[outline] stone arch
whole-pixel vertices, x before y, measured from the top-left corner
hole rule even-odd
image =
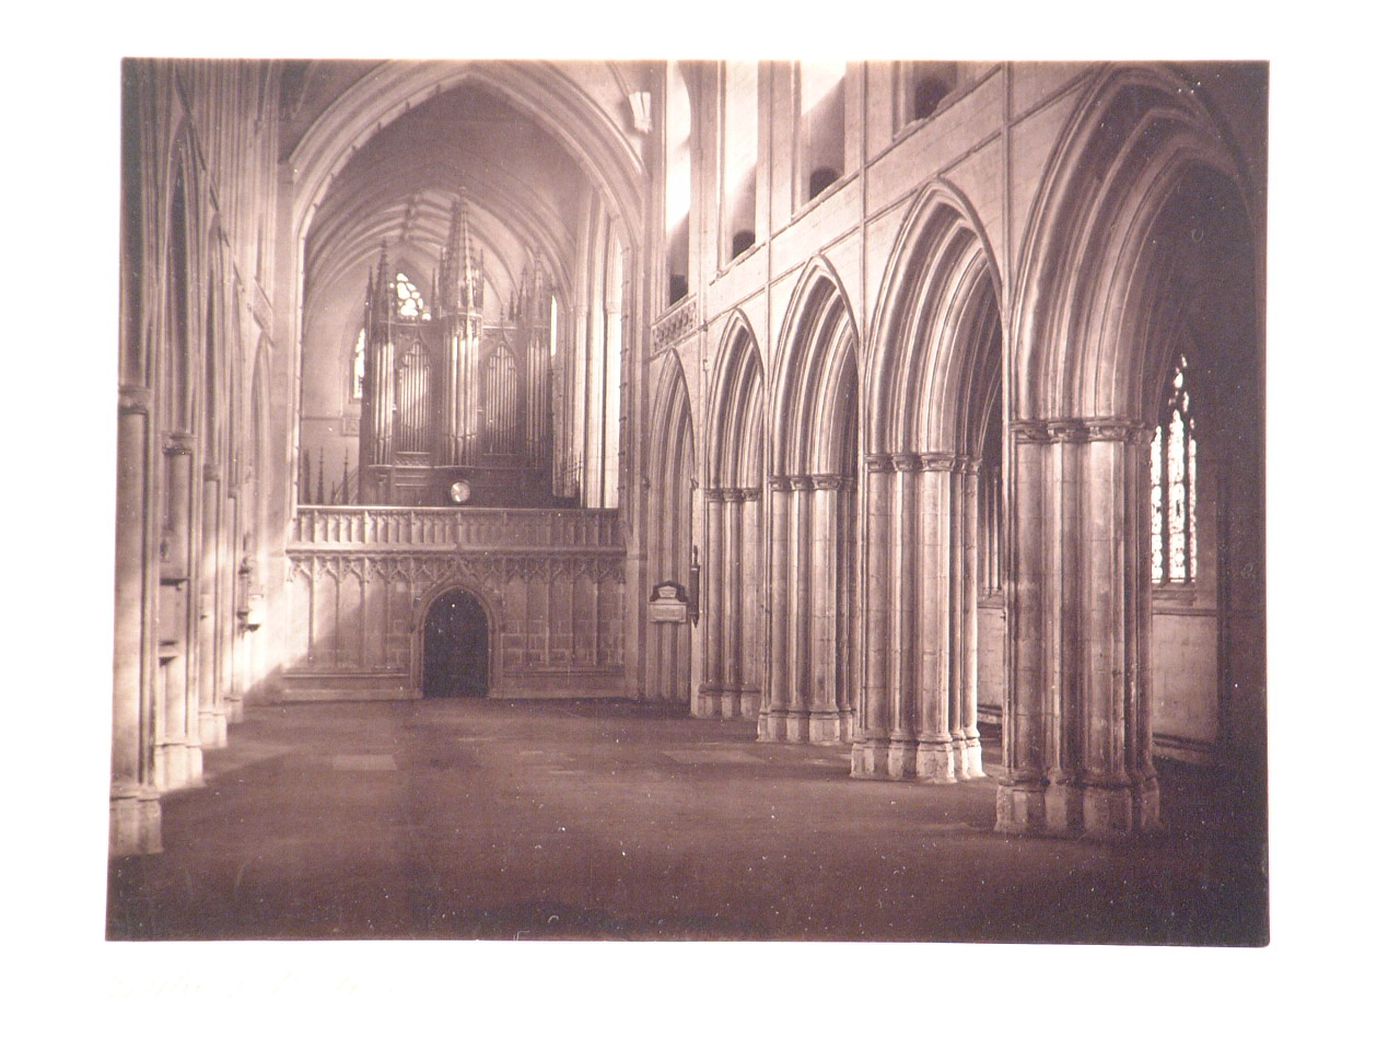
[[[720,339],[715,376],[710,394],[710,436],[707,443],[709,478],[712,487],[756,487],[761,485],[764,465],[765,430],[764,426],[765,384],[762,360],[752,325],[741,310],[735,310],[725,325]]]
[[[833,267],[820,255],[809,262],[795,289],[780,332],[770,434],[775,435],[771,454],[773,474],[840,473],[838,462],[847,432],[858,415],[858,395],[849,385],[858,376],[858,332],[849,300]]]
[[[1251,180],[1219,122],[1196,91],[1169,73],[1146,66],[1109,70],[1091,87],[1052,157],[1044,184],[1034,204],[1023,252],[1012,330],[1017,372],[1013,416],[1028,419],[1141,417],[1151,378],[1161,373],[1132,342],[1132,326],[1145,316],[1144,297],[1151,297],[1165,245],[1153,245],[1149,231],[1168,201],[1192,171],[1212,171],[1235,187],[1250,230],[1258,231],[1258,218],[1250,213]]]
[[[162,791],[201,783],[203,766],[199,702],[199,550],[201,489],[199,426],[203,360],[200,262],[203,257],[201,195],[197,157],[187,126],[176,127],[166,162],[166,195],[161,211],[165,218],[163,299],[155,335],[153,403],[159,438],[155,491],[158,543],[157,618],[164,628],[156,649],[154,682],[154,784]]]
[[[608,202],[609,210],[623,218],[630,244],[638,243],[642,226],[641,159],[596,102],[579,91],[562,71],[551,64],[473,63],[437,61],[420,63],[387,63],[352,86],[318,117],[291,156],[291,168],[301,173],[294,195],[292,213],[298,244],[305,238],[315,212],[334,179],[353,153],[388,123],[434,96],[467,82],[476,83],[501,96],[537,121],[564,145]]]
[[[1150,529],[1148,447],[1163,383],[1186,328],[1204,325],[1232,344],[1235,393],[1241,398],[1232,453],[1258,464],[1260,430],[1258,239],[1248,175],[1201,94],[1162,69],[1130,68],[1105,72],[1090,89],[1055,152],[1032,215],[1011,329],[1014,376],[1008,456],[1009,674],[1004,745],[1008,767],[998,791],[998,826],[1115,835],[1151,830],[1158,825],[1159,789],[1153,758],[1153,601],[1148,552]],[[1262,763],[1262,611],[1261,572],[1256,583],[1239,580],[1249,597],[1226,595],[1221,637],[1239,631],[1230,648],[1251,650],[1232,665],[1229,677],[1246,683],[1237,699],[1258,725],[1257,755]],[[1255,571],[1262,553],[1262,493],[1255,470],[1241,469],[1231,541]]]
[[[503,661],[499,639],[503,613],[500,607],[500,595],[469,574],[458,571],[451,573],[415,598],[411,639],[410,664],[410,687],[416,696],[422,696],[424,687],[424,650],[425,632],[429,616],[435,604],[442,598],[454,592],[463,592],[475,601],[485,615],[488,635],[487,697],[501,680]]]
[[[704,490],[705,507],[702,606],[704,658],[694,713],[700,716],[757,718],[761,701],[764,640],[761,625],[763,568],[762,506],[764,453],[764,381],[762,363],[751,325],[741,311],[735,311],[724,327],[711,394],[706,458],[709,487]]]
[[[654,585],[669,580],[689,586],[692,557],[693,501],[696,479],[695,443],[690,398],[681,366],[673,350],[663,357],[656,383],[651,420],[647,484],[647,563],[651,578],[644,581],[643,594],[649,594]],[[666,703],[691,704],[691,621],[681,622],[647,622],[644,695]]]
[[[797,286],[782,327],[770,431],[773,436],[768,516],[769,674],[759,721],[759,739],[836,743],[850,740],[855,726],[855,584],[857,569],[856,477],[859,459],[859,393],[857,332],[849,302],[828,262],[819,257],[811,261]]]
[[[892,454],[904,451],[965,449],[973,443],[979,413],[972,397],[972,377],[987,366],[993,340],[999,343],[1002,288],[990,242],[970,202],[953,186],[938,179],[919,193],[900,230],[883,278],[872,325],[871,354],[867,383],[868,451],[873,454]]]
[[[875,313],[874,343],[868,376],[869,452],[865,458],[865,658],[859,733],[852,755],[853,776],[949,782],[983,775],[978,723],[979,515],[999,505],[981,498],[979,468],[986,444],[994,443],[993,469],[1000,469],[1001,324],[999,282],[986,235],[967,201],[946,183],[934,182],[917,197],[896,240]]]

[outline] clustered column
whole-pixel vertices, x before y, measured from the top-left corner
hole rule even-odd
[[[837,474],[815,474],[771,478],[770,651],[770,671],[767,695],[760,714],[759,737],[764,740],[834,743],[850,739],[855,720],[852,699],[842,687],[840,652],[845,625],[838,588],[843,576],[839,562],[850,538],[843,533],[842,509],[846,504],[849,479]]]
[[[723,523],[724,519],[723,489],[710,488],[703,491],[705,514],[705,540],[706,554],[702,563],[702,627],[703,649],[701,660],[701,682],[696,695],[694,714],[699,717],[718,717],[722,715],[725,588],[724,583],[726,560]]]
[[[977,462],[945,452],[870,455],[866,460],[868,484],[866,509],[868,548],[865,587],[866,657],[861,723],[852,755],[852,774],[858,777],[952,782],[983,776],[976,706]]]
[[[768,590],[769,596],[769,667],[766,688],[761,706],[758,734],[760,740],[783,740],[791,694],[791,681],[789,673],[791,658],[789,623],[791,616],[788,588],[790,571],[788,563],[790,538],[789,531],[793,493],[788,477],[774,476],[769,479],[770,509]]]
[[[1008,620],[1010,668],[1004,741],[1006,772],[998,788],[997,827],[1011,831],[1044,830],[1105,836],[1124,835],[1158,827],[1159,789],[1152,761],[1148,667],[1151,626],[1147,449],[1151,427],[1118,419],[1019,421],[1012,424]]]
[[[160,808],[154,766],[144,738],[153,721],[151,667],[153,640],[148,636],[146,611],[155,579],[147,503],[148,467],[152,441],[150,391],[144,387],[123,387],[119,403],[117,509],[117,569],[115,593],[115,650],[109,849],[113,857],[161,850]]]
[[[221,598],[220,492],[221,482],[216,464],[206,463],[203,472],[203,492],[200,589],[198,598],[199,648],[200,659],[198,689],[198,734],[202,748],[219,748],[227,745],[226,719],[221,696],[222,669],[219,663],[223,648],[218,644],[219,618],[216,614]]]
[[[195,784],[202,781],[202,756],[198,734],[198,691],[193,681],[190,660],[195,634],[194,612],[190,596],[194,440],[188,432],[171,432],[166,438],[163,457],[166,477],[161,535],[160,584],[157,612],[159,631],[155,765],[155,782],[162,791]]]

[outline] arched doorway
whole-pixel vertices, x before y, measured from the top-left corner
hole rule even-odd
[[[490,633],[488,618],[480,602],[465,590],[456,589],[443,594],[433,602],[425,619],[423,631],[423,697],[430,698],[470,696],[481,697],[488,695],[489,685]]]

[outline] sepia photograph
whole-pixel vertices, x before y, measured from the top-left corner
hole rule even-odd
[[[1028,944],[1266,946],[1270,929],[1264,438],[1270,65],[1262,61],[950,61],[814,59],[445,60],[125,58],[120,64],[120,256],[115,591],[106,936],[110,941],[442,940],[966,942]]]

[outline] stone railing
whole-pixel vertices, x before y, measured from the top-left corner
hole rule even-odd
[[[288,551],[312,549],[438,550],[442,551],[475,550],[520,551],[535,550],[620,550],[624,544],[617,510],[563,510],[508,508],[490,509],[319,506],[303,505],[298,508],[288,538]]]

